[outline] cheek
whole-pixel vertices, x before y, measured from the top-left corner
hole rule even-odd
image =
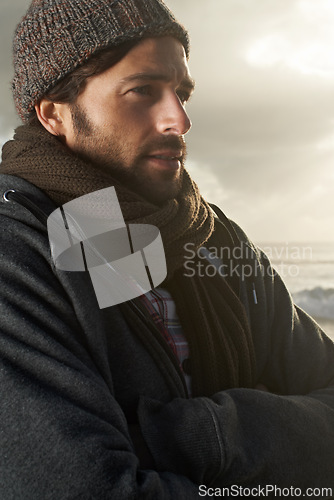
[[[91,92],[85,95],[81,105],[85,110],[92,125],[106,137],[111,136],[122,137],[125,143],[131,143],[135,144],[139,141],[141,142],[150,137],[154,131],[154,109],[142,103],[135,103],[127,101],[123,98],[108,97],[97,92],[95,96]]]
[[[148,128],[152,122],[152,118],[151,113],[148,109],[141,106],[132,106],[130,107],[126,107],[120,108],[116,110],[117,118],[118,122],[121,122],[125,124],[130,127],[136,126],[140,128]]]
[[[110,132],[110,133],[122,131],[126,135],[130,134],[132,135],[136,133],[139,135],[145,130],[149,129],[149,121],[146,115],[138,111],[121,108],[117,109],[105,106],[103,107],[96,107],[94,111],[91,115],[91,121],[98,127]]]
[[[132,109],[123,108],[120,113],[117,111],[113,117],[109,121],[116,125],[115,130],[119,135],[123,136],[125,141],[136,143],[137,141],[142,142],[150,138],[153,133],[152,119],[149,113],[138,108],[130,108]]]

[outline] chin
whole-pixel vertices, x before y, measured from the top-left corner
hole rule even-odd
[[[167,192],[165,190],[162,192],[157,191],[159,190],[151,190],[141,194],[146,200],[150,202],[160,206],[164,204],[173,199],[177,198],[180,192],[181,188],[177,188],[179,189],[174,189]]]
[[[183,171],[179,172],[175,178],[175,172],[173,178],[166,174],[163,176],[159,175],[157,179],[156,173],[148,172],[131,172],[135,175],[129,175],[128,176],[128,171],[124,170],[116,173],[118,174],[118,181],[126,186],[135,193],[149,202],[159,206],[175,198],[180,194],[182,187]],[[123,174],[127,172],[126,176],[119,174]]]

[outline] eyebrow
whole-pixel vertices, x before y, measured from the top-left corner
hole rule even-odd
[[[169,76],[165,74],[151,73],[138,73],[129,76],[121,80],[120,84],[126,84],[135,81],[157,81],[170,82],[171,80]],[[195,88],[195,80],[188,76],[182,80],[180,86],[184,89],[189,90],[189,92],[193,92]]]

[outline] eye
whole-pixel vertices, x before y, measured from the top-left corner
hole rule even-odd
[[[180,91],[177,92],[177,94],[182,104],[186,104],[186,102],[188,102],[191,96],[189,92],[180,90]]]
[[[146,86],[141,86],[130,89],[129,93],[130,92],[146,96],[150,96],[152,93],[152,89],[150,85],[144,85]]]

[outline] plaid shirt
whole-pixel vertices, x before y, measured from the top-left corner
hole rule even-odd
[[[149,312],[154,322],[170,347],[179,363],[180,368],[184,375],[189,395],[191,394],[191,377],[184,372],[182,364],[184,360],[189,359],[189,345],[183,333],[182,329],[176,310],[175,304],[169,292],[162,288],[157,288],[140,297],[140,299]]]

